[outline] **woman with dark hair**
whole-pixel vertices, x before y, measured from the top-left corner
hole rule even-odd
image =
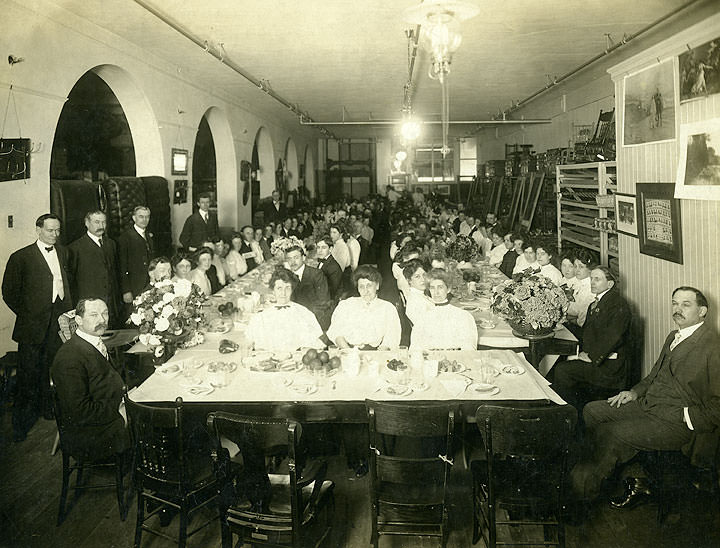
[[[499,267],[500,266],[505,255],[512,246],[510,241],[510,245],[506,245],[504,232],[499,228],[497,227],[490,231],[490,237],[493,246],[487,255],[489,259],[489,263],[493,266]]]
[[[423,263],[418,258],[410,260],[403,265],[402,272],[403,276],[402,281],[398,280],[398,286],[404,297],[405,301],[405,313],[409,320],[414,324],[418,323],[424,314],[434,306],[431,300],[424,294],[427,286],[426,273]]]
[[[189,277],[190,281],[197,285],[204,294],[209,296],[213,293],[210,279],[208,276],[208,271],[212,266],[213,250],[208,247],[200,247],[192,257],[192,262],[193,270],[191,270]]]
[[[556,248],[551,244],[543,244],[536,247],[536,253],[537,261],[540,266],[540,274],[552,280],[556,285],[560,285],[562,278],[562,272],[553,264],[553,260],[556,254]]]
[[[343,225],[339,223],[334,223],[330,225],[329,233],[333,241],[333,246],[332,255],[338,263],[343,271],[351,264],[350,252],[346,242],[347,235]]]
[[[395,348],[400,344],[401,328],[399,317],[395,308],[392,304],[377,297],[377,293],[382,281],[381,275],[377,269],[369,265],[360,265],[353,275],[353,280],[360,296],[346,299],[339,302],[332,316],[330,327],[327,333],[328,338],[341,348],[358,347],[362,349]]]
[[[170,262],[173,274],[172,281],[176,281],[180,279],[189,279],[192,265],[189,255],[184,252],[178,252],[171,258]]]
[[[247,263],[242,255],[241,249],[243,242],[243,236],[238,232],[233,232],[231,239],[231,248],[227,255],[226,260],[230,275],[230,278],[234,280],[246,273],[248,269]]]
[[[291,351],[305,347],[323,348],[325,345],[320,338],[323,332],[313,312],[298,303],[291,301],[292,294],[299,282],[298,278],[290,271],[283,267],[277,267],[269,281],[269,286],[275,298],[275,303],[251,318],[245,335],[253,342],[256,349]]]

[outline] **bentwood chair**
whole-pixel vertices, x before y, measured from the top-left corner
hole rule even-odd
[[[71,427],[67,422],[55,386],[51,379],[50,386],[56,423],[58,431],[58,441],[62,456],[62,485],[56,525],[60,525],[67,515],[67,500],[71,475],[76,472],[74,491],[76,499],[82,490],[103,489],[115,486],[121,521],[125,521],[127,510],[123,472],[124,458],[122,454],[98,454],[88,448],[83,439],[77,439],[73,436]],[[115,483],[87,484],[83,482],[83,475],[99,469],[113,469],[115,473]]]
[[[334,483],[326,478],[327,464],[320,460],[305,462],[302,449],[302,426],[291,419],[252,417],[216,411],[208,416],[208,429],[214,433],[216,445],[213,455],[220,496],[219,505],[223,548],[232,548],[234,535],[239,537],[239,545],[299,547],[319,546],[329,541],[334,511]],[[265,473],[265,458],[270,441],[285,438],[287,445],[287,473]],[[239,448],[242,465],[233,460],[227,446]]]
[[[367,400],[366,405],[369,422],[369,436],[370,442],[369,457],[371,516],[371,544],[377,548],[380,535],[419,536],[438,537],[442,546],[446,545],[448,534],[447,480],[452,462],[451,451],[454,426],[454,412],[445,404],[407,404],[376,402]]]
[[[564,525],[562,520],[563,488],[567,464],[568,445],[574,434],[577,414],[573,406],[535,406],[519,408],[495,405],[482,405],[477,409],[476,418],[485,446],[485,459],[471,461],[473,481],[473,545],[482,538],[486,547],[493,548],[497,545],[552,545],[565,547]],[[542,538],[536,539],[529,537],[542,531]],[[523,530],[522,540],[516,540]],[[503,536],[502,542],[498,541],[499,534]]]
[[[126,398],[128,419],[133,437],[135,456],[134,480],[137,492],[137,519],[134,546],[140,548],[143,530],[175,542],[182,548],[186,545],[187,539],[214,521],[214,517],[205,521],[188,533],[188,525],[192,514],[216,501],[217,493],[209,450],[200,443],[193,444],[190,432],[186,431],[183,419],[183,401],[179,396],[171,407],[148,406]],[[147,523],[151,518],[163,511],[179,513],[179,532],[177,540]]]

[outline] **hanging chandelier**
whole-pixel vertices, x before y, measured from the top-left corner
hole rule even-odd
[[[405,9],[405,20],[409,23],[421,26],[419,41],[421,47],[430,54],[429,78],[439,80],[441,87],[441,99],[442,137],[443,141],[441,151],[444,157],[451,151],[448,145],[449,115],[449,98],[448,77],[453,54],[457,51],[462,41],[462,36],[460,32],[460,23],[478,14],[480,10],[475,4],[461,0],[428,0],[418,5]]]

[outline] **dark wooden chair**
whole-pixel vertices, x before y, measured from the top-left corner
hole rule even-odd
[[[128,419],[133,437],[135,456],[134,480],[137,493],[137,519],[134,546],[140,548],[143,530],[175,542],[180,548],[184,548],[188,538],[210,524],[215,518],[207,520],[188,533],[189,517],[198,510],[216,501],[217,493],[209,448],[198,444],[190,443],[190,433],[185,430],[183,420],[183,399],[178,397],[171,407],[148,406],[126,398]],[[179,513],[179,533],[177,539],[147,524],[148,519],[164,510]]]
[[[520,408],[495,405],[482,405],[477,409],[476,418],[485,446],[485,459],[471,461],[473,481],[473,545],[482,538],[487,548],[493,548],[497,545],[554,545],[563,547],[565,543],[564,525],[562,519],[563,487],[567,464],[568,445],[573,436],[577,417],[575,409],[570,406],[536,406]],[[513,538],[521,530],[505,526],[524,526],[543,530],[542,539]],[[509,537],[501,542],[497,540],[499,527]],[[528,535],[532,530],[526,527]]]
[[[369,460],[371,511],[371,544],[377,548],[380,535],[425,536],[439,537],[442,547],[446,545],[448,534],[448,510],[446,490],[451,463],[451,451],[454,426],[454,411],[445,404],[407,404],[366,401],[369,424],[369,437],[370,441]]]
[[[213,455],[220,496],[219,505],[223,548],[232,548],[234,535],[239,536],[239,545],[300,547],[317,546],[329,540],[334,511],[334,483],[326,478],[327,464],[320,460],[305,462],[302,450],[302,428],[300,424],[289,419],[253,417],[215,411],[208,416],[208,427],[215,435],[216,446]],[[274,454],[279,439],[285,439],[287,446],[287,473],[266,474],[265,457],[271,448]],[[243,465],[232,459],[228,450],[222,446],[229,441],[239,448]]]
[[[74,491],[76,499],[83,490],[103,489],[115,486],[121,521],[124,521],[127,515],[127,510],[123,472],[124,461],[122,454],[96,454],[84,448],[83,444],[75,443],[68,432],[68,426],[54,385],[51,379],[50,384],[56,424],[57,424],[59,444],[62,456],[62,485],[56,526],[59,526],[64,520],[69,510],[66,506],[71,475],[76,472]],[[114,467],[115,477],[114,483],[91,484],[82,483],[84,474],[100,469],[110,469]]]

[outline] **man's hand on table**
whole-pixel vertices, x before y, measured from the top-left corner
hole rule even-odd
[[[612,406],[619,407],[624,404],[635,400],[638,398],[638,394],[633,390],[626,391],[622,391],[616,395],[607,399],[608,403]]]

